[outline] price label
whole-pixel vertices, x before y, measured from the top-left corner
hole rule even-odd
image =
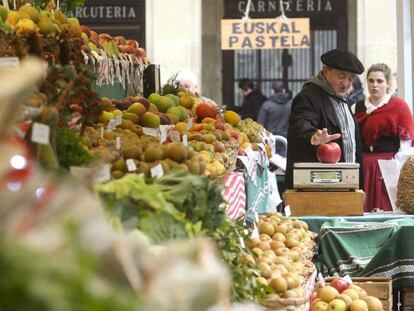
[[[117,126],[121,124],[122,124],[122,115],[117,115],[115,118],[115,125]]]
[[[258,222],[259,222],[259,216],[257,212],[254,212],[255,221]]]
[[[158,137],[158,129],[151,128],[145,127],[143,127],[143,132],[144,134],[149,136]]]
[[[31,141],[35,143],[41,144],[45,144],[45,145],[49,144],[50,128],[49,126],[44,124],[35,122],[32,126],[32,130]]]
[[[135,159],[127,159],[126,162],[127,168],[129,172],[132,172],[137,170],[136,164],[134,160]]]
[[[345,276],[341,278],[349,284],[352,284],[353,283],[351,277],[349,275],[345,275]]]
[[[100,138],[103,139],[104,135],[104,128],[102,127],[100,127]]]
[[[189,118],[187,122],[187,129],[191,129],[193,126],[193,119],[191,118]]]
[[[291,210],[289,205],[285,206],[285,215],[286,217],[290,217],[291,215]]]
[[[245,248],[245,243],[243,238],[241,237],[239,237],[240,244],[243,249]]]
[[[254,151],[250,148],[247,148],[245,151],[248,158],[249,158],[257,162],[261,162],[261,157],[260,152]]]
[[[171,140],[171,141],[176,142],[177,142],[181,141],[179,132],[177,131],[171,131],[169,134],[169,136]]]
[[[117,137],[116,138],[116,149],[119,150],[121,149],[121,140],[119,136]]]
[[[151,169],[151,175],[153,178],[162,177],[164,174],[163,168],[161,164],[159,164],[157,165],[152,168]]]
[[[161,144],[165,142],[167,139],[168,135],[169,127],[164,125],[161,125],[160,128],[160,142]]]
[[[323,276],[321,272],[319,272],[318,275],[318,279],[322,287],[325,287],[326,285],[326,283]]]
[[[254,222],[254,227],[252,233],[252,235],[251,235],[253,239],[259,239],[259,232],[257,228],[255,223]]]
[[[109,164],[104,164],[97,172],[95,175],[94,180],[97,183],[101,183],[110,180],[111,177],[110,166]]]
[[[111,119],[108,124],[107,129],[110,133],[111,132],[116,128],[116,121],[115,119]]]
[[[0,69],[3,70],[14,70],[18,68],[19,68],[20,63],[19,62],[19,58],[17,57],[0,57]]]
[[[184,145],[188,145],[188,138],[187,134],[184,134],[182,138],[183,143]]]

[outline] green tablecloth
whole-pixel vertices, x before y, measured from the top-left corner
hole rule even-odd
[[[318,216],[307,216],[297,217],[297,218],[307,222],[308,226],[311,231],[319,233],[322,226],[326,221],[330,221],[336,219],[342,219],[353,222],[379,222],[381,223],[389,220],[404,219],[414,219],[414,215],[399,214],[395,214],[391,212],[386,212],[382,213],[366,213],[362,216],[350,216],[340,217]]]
[[[353,276],[392,277],[394,287],[410,286],[414,286],[414,219],[409,217],[380,222],[353,222],[342,219],[335,219],[325,222],[322,226],[320,232],[320,250],[321,254],[319,260],[320,267],[325,272],[331,275],[337,274],[342,275],[346,274]]]
[[[263,168],[259,166],[256,179],[253,181],[247,173],[247,170],[244,171],[245,175],[246,185],[246,208],[247,212],[246,216],[246,220],[248,224],[252,223],[254,219],[254,214],[256,213],[260,214],[269,212],[269,189],[268,187],[269,171],[267,167]]]
[[[94,86],[94,90],[97,92],[100,97],[106,97],[112,99],[117,99],[119,100],[124,98],[127,97],[127,92],[122,86],[120,83],[114,83],[114,85],[104,85],[100,86],[96,85]]]

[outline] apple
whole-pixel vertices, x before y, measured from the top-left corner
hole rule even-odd
[[[333,280],[330,285],[338,290],[339,293],[341,293],[350,286],[349,285],[346,281],[345,281],[341,279],[337,278]]]
[[[326,144],[322,144],[317,147],[316,154],[319,161],[323,163],[337,163],[341,157],[341,150],[338,144],[334,142],[333,142]]]

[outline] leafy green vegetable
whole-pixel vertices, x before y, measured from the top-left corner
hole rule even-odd
[[[214,240],[220,253],[220,255],[223,260],[229,267],[231,271],[233,279],[232,287],[233,285],[233,300],[238,301],[250,300],[254,301],[263,302],[267,293],[274,291],[269,287],[257,282],[255,277],[260,275],[257,265],[245,259],[245,254],[249,250],[241,248],[240,241],[241,238],[248,238],[243,233],[244,227],[241,222],[234,222],[228,219],[226,219],[218,229],[208,232],[209,236]]]
[[[116,310],[139,311],[151,310],[144,307],[128,284],[108,280],[100,272],[97,258],[87,250],[77,245],[76,239],[68,242],[65,246],[64,252],[69,255],[62,260],[62,255],[50,254],[26,247],[1,237],[0,242],[0,276],[0,310],[27,311],[64,311],[68,310],[89,311],[109,311]]]
[[[82,139],[76,131],[72,129],[66,128],[57,128],[56,133],[56,142],[55,142],[59,164],[67,169],[71,166],[83,166],[89,164],[94,158],[87,150],[85,145],[83,143]]]
[[[117,224],[119,219],[125,229],[132,229],[137,228],[147,235],[154,243],[160,243],[167,240],[192,237],[199,235],[201,231],[200,224],[194,224],[185,219],[185,214],[177,210],[173,204],[166,201],[161,191],[160,186],[153,184],[146,184],[145,179],[139,175],[133,174],[127,174],[123,178],[111,181],[105,184],[97,184],[94,188],[100,194],[101,198],[104,202],[109,213],[111,222]]]
[[[154,184],[160,187],[163,195],[167,201],[173,204],[179,211],[184,212],[187,219],[194,223],[201,221],[201,225],[203,229],[213,230],[221,225],[224,220],[225,216],[223,205],[224,202],[221,185],[205,176],[190,174],[183,170],[175,170],[155,180]]]

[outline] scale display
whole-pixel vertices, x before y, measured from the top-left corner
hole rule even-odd
[[[339,171],[311,171],[310,178],[312,183],[338,183],[342,181],[342,173]]]

